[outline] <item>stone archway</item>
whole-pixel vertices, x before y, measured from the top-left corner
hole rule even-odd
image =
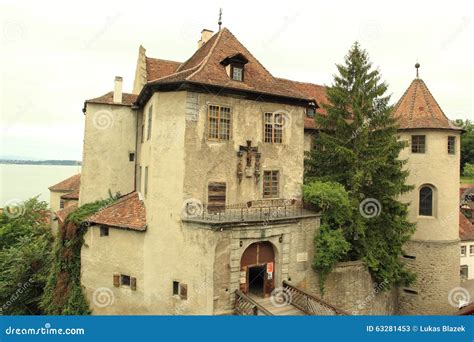
[[[268,297],[274,289],[275,252],[273,244],[268,241],[264,241],[262,242],[255,242],[248,246],[242,255],[240,266],[240,290],[245,293],[249,293],[250,292],[258,296]]]

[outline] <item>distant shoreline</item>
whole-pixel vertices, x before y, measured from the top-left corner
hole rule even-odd
[[[0,164],[5,164],[26,165],[46,165],[67,166],[79,166],[83,165],[81,161],[69,160],[14,160],[0,159]]]

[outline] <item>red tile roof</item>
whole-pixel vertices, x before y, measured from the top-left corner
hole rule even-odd
[[[145,231],[147,226],[146,221],[146,212],[144,204],[137,192],[133,192],[121,197],[120,199],[104,209],[89,217],[88,221],[92,223],[101,224],[119,228],[125,228],[140,231]]]
[[[180,62],[146,57],[146,63],[147,81],[152,81],[169,75],[175,73],[178,68],[181,64]]]
[[[70,193],[65,194],[61,196],[61,199],[74,200],[78,200],[79,198],[79,189],[76,189],[76,190]]]
[[[80,174],[76,174],[76,175],[70,177],[54,185],[49,187],[49,190],[54,191],[74,191],[79,189],[80,185]]]
[[[130,106],[136,101],[137,97],[137,95],[126,93],[122,93],[122,103],[114,103],[113,100],[113,91],[111,91],[99,97],[92,99],[87,100],[86,99],[85,104],[90,103],[105,104],[116,105],[125,105]]]
[[[463,241],[470,240],[474,240],[474,224],[470,222],[468,218],[467,219],[461,211],[459,214],[459,232],[460,240]]]
[[[78,205],[79,204],[75,203],[71,205],[70,205],[63,209],[58,211],[55,213],[57,218],[58,218],[59,223],[64,223],[64,221],[70,213],[77,209]]]
[[[193,82],[201,84],[217,86],[225,88],[256,92],[256,93],[269,94],[302,100],[306,100],[309,98],[296,88],[286,86],[282,80],[274,77],[264,67],[235,37],[228,29],[224,28],[217,33],[199,49],[195,52],[193,56],[178,67],[175,73],[158,79],[150,83],[156,84],[183,81]],[[227,75],[226,70],[221,63],[226,58],[236,54],[241,54],[249,61],[245,66],[245,76],[243,82],[233,80]]]
[[[415,78],[398,102],[394,107],[393,116],[398,119],[399,129],[417,129],[421,128],[436,129],[462,130],[448,119],[421,78]]]

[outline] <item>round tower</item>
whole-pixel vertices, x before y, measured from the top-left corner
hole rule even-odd
[[[399,314],[415,314],[422,315],[451,314],[457,311],[456,303],[460,299],[459,250],[459,205],[460,135],[462,130],[454,125],[445,115],[423,81],[418,76],[419,63],[416,63],[417,75],[395,107],[393,112],[399,126],[399,139],[407,141],[408,145],[400,154],[400,158],[408,160],[406,167],[410,173],[406,183],[415,186],[412,191],[402,196],[403,201],[409,203],[409,220],[417,224],[416,231],[404,248],[405,253],[403,257],[410,269],[416,273],[417,279],[413,286],[400,288],[399,303]],[[461,297],[467,295],[461,291]]]

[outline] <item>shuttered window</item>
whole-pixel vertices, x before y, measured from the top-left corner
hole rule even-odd
[[[211,182],[208,186],[208,212],[213,213],[223,211],[225,210],[226,198],[226,182]]]

